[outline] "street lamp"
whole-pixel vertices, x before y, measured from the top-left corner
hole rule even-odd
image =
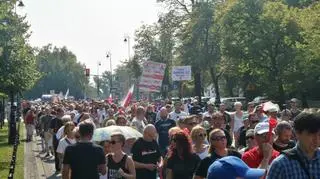
[[[128,43],[128,61],[130,61],[130,37],[129,35],[125,35],[124,38],[124,42],[127,43]],[[139,99],[139,90],[138,85],[139,81],[137,78],[134,82],[136,87],[136,98],[138,102]],[[131,86],[131,75],[129,78],[129,83]]]
[[[19,7],[24,7],[25,6],[23,2],[21,1],[23,0],[20,0],[18,4]]]
[[[98,60],[97,67],[97,96],[98,100],[100,97],[100,87],[99,72],[99,66],[101,66],[101,62],[99,61]]]
[[[128,43],[128,61],[130,61],[130,36],[129,35],[125,35],[124,38],[124,42],[127,43]]]
[[[112,64],[111,53],[109,52],[107,52],[106,57],[107,59],[110,58],[109,61],[110,59],[110,94],[112,94],[112,87],[113,89],[112,80]]]

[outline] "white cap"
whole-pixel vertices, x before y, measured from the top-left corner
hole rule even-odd
[[[254,134],[261,134],[269,132],[269,123],[267,122],[261,122],[257,124],[254,129]],[[272,131],[273,133],[275,132],[273,131]]]
[[[264,102],[263,109],[264,111],[271,112],[278,112],[279,111],[279,107],[278,104],[275,104],[270,101],[265,103]]]

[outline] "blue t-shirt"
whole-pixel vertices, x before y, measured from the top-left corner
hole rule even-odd
[[[169,129],[175,126],[176,126],[176,122],[174,120],[170,119],[164,119],[166,120],[160,119],[155,124],[156,129],[159,135],[159,139],[158,140],[160,148],[162,149],[166,148],[169,144],[169,135],[168,133]]]

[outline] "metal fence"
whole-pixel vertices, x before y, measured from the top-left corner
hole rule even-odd
[[[12,155],[9,171],[8,179],[13,179],[14,177],[14,173],[16,164],[17,154],[18,147],[20,143],[20,138],[19,140],[20,136],[19,134],[20,130],[20,122],[18,122],[17,132],[15,137],[15,141],[14,142]]]
[[[17,155],[18,147],[20,143],[20,127],[21,119],[20,121],[21,113],[21,105],[20,96],[18,93],[17,98],[17,106],[16,110],[11,110],[12,115],[11,118],[9,127],[11,124],[12,120],[14,121],[15,125],[14,126],[16,127],[13,146],[12,156],[10,164],[9,171],[8,179],[12,179],[14,178],[14,174],[16,165]],[[17,123],[19,124],[16,125],[16,123]],[[11,106],[13,105],[12,103]]]

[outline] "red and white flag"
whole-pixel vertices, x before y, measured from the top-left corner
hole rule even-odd
[[[133,95],[134,85],[132,85],[123,101],[122,100],[121,106],[125,108],[128,107],[131,101]]]
[[[109,104],[112,104],[113,102],[112,94],[110,92],[109,98],[107,100]]]

